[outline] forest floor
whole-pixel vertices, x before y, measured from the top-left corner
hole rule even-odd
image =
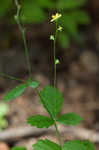
[[[60,64],[57,67],[57,86],[64,96],[64,104],[61,113],[75,112],[81,115],[83,120],[79,126],[73,128],[65,127],[59,125],[59,128],[62,135],[63,141],[74,139],[80,139],[84,140],[88,138],[95,144],[97,150],[99,150],[99,53],[92,48],[91,43],[90,46],[85,46],[84,49],[79,56],[75,55],[78,53],[79,49],[74,45],[66,51],[57,51],[57,55],[60,60]],[[13,146],[22,145],[27,147],[27,150],[32,150],[32,145],[39,139],[43,138],[47,138],[56,142],[57,142],[55,132],[52,128],[48,130],[36,130],[36,128],[31,128],[26,122],[27,118],[32,115],[38,114],[42,114],[47,115],[47,113],[39,102],[39,98],[34,90],[29,87],[22,96],[13,101],[7,103],[9,108],[9,111],[6,117],[8,121],[8,128],[4,129],[0,134],[0,142],[0,150],[9,150]],[[32,65],[33,77],[36,80],[40,81],[40,85],[39,90],[43,88],[46,84],[53,83],[53,69],[51,61],[52,59],[52,52],[49,47],[46,51],[46,47],[48,43],[44,45],[36,43],[31,46],[30,51]],[[28,74],[25,65],[24,53],[19,46],[17,51],[16,48],[12,51],[1,52],[0,59],[0,72],[2,72],[19,77],[23,79],[28,79]],[[0,96],[1,98],[8,90],[18,85],[18,82],[3,78],[0,78],[0,91],[1,89]],[[99,31],[97,27],[95,27],[94,32],[95,36],[88,34],[88,38],[93,41],[96,37],[95,45],[97,50],[99,47]],[[89,33],[92,31],[92,29],[89,29]]]

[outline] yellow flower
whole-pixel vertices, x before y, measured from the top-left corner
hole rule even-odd
[[[62,31],[63,29],[64,28],[60,26],[56,29],[59,31]]]
[[[54,15],[52,15],[52,18],[50,22],[56,21],[58,19],[62,16],[61,14],[57,13]]]

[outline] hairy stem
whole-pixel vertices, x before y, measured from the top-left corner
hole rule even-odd
[[[20,17],[19,19],[20,15],[21,7],[18,2],[18,0],[15,0],[15,2],[17,9],[17,14],[15,15],[15,19],[18,25],[21,32],[24,44],[25,52],[26,59],[29,73],[29,75],[32,79],[32,68],[30,63],[30,59],[28,49],[26,39],[24,26],[20,24],[22,23],[20,23]]]

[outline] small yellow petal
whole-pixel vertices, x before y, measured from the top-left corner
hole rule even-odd
[[[58,19],[62,16],[61,14],[57,13],[54,15],[52,15],[52,18],[50,22],[56,21]]]

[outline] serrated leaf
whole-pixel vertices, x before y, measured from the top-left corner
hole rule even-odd
[[[80,7],[86,4],[86,0],[58,0],[57,4],[57,8],[60,9],[73,9],[79,7]]]
[[[27,86],[27,84],[23,84],[19,85],[6,93],[6,94],[3,98],[2,100],[7,101],[9,101],[15,99],[23,93]]]
[[[42,23],[46,18],[46,14],[43,9],[38,6],[40,5],[35,4],[37,3],[33,1],[35,0],[31,0],[31,2],[30,4],[27,0],[23,0],[22,3],[22,7],[20,15],[20,20],[25,23]]]
[[[54,121],[50,118],[46,116],[38,115],[34,115],[36,116],[32,116],[28,118],[27,123],[33,126],[36,126],[38,128],[47,128],[54,124]]]
[[[52,118],[56,118],[56,116],[59,112],[62,106],[62,104],[64,100],[62,95],[59,91],[59,90],[51,86],[47,86],[41,91],[40,92],[40,96],[41,102],[45,108],[51,116]]]
[[[61,147],[57,144],[47,139],[43,140],[39,140],[36,144],[33,145],[34,150],[61,150]]]
[[[86,146],[86,150],[95,150],[95,146],[93,145],[94,144],[89,141],[90,140],[85,140],[84,142],[83,140],[83,144]]]
[[[63,146],[63,149],[61,150],[87,150],[85,145],[84,145],[82,141],[78,140],[74,140],[66,142],[65,142]],[[90,149],[89,148],[89,150],[90,150]]]
[[[82,119],[78,114],[74,113],[66,113],[68,114],[63,114],[57,118],[57,121],[64,125],[75,125],[79,124]]]
[[[20,146],[16,146],[16,147],[11,148],[11,150],[28,150],[24,147]]]
[[[8,11],[12,4],[12,0],[1,0],[0,3],[0,18],[4,16]]]

